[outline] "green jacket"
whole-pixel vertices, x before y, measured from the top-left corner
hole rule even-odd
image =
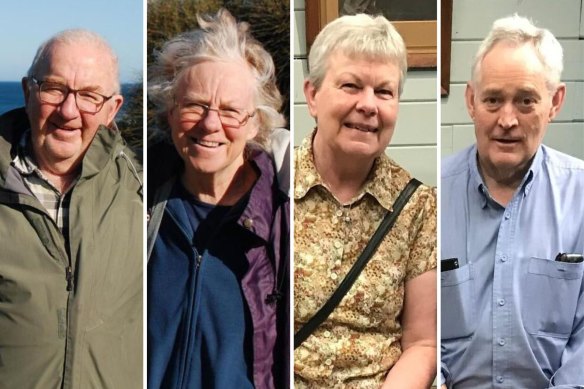
[[[125,145],[118,131],[100,127],[83,160],[80,179],[72,190],[69,215],[70,241],[67,248],[62,235],[39,201],[32,195],[11,163],[22,132],[30,126],[22,108],[0,116],[0,388],[65,388],[142,388],[142,289],[143,217],[141,171],[133,153]]]

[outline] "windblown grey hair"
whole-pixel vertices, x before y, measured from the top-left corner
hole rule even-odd
[[[118,58],[113,50],[106,40],[96,33],[85,29],[68,29],[58,33],[41,44],[38,49],[31,65],[27,73],[28,78],[35,76],[38,71],[40,66],[48,59],[50,50],[52,46],[59,43],[66,44],[80,43],[87,45],[92,45],[104,50],[111,60],[113,72],[114,93],[119,94],[121,90],[119,79],[119,71]]]
[[[274,63],[270,55],[257,40],[251,36],[248,23],[238,22],[226,9],[220,9],[216,15],[196,15],[200,28],[182,34],[165,43],[162,49],[157,55],[155,63],[149,70],[148,87],[148,95],[151,102],[155,104],[157,110],[156,117],[159,128],[164,131],[170,131],[166,115],[173,106],[177,81],[186,70],[199,63],[206,61],[241,61],[247,63],[256,82],[254,95],[256,108],[256,114],[259,126],[258,134],[253,141],[265,147],[268,138],[273,129],[285,125],[284,117],[279,112],[282,105],[282,98],[276,84]]]
[[[480,46],[474,58],[472,69],[471,82],[475,85],[479,81],[481,64],[484,58],[496,44],[503,42],[519,46],[526,44],[532,44],[535,50],[536,54],[544,68],[548,89],[553,92],[560,82],[561,76],[563,69],[563,51],[559,42],[549,30],[537,27],[527,18],[514,14],[514,15],[499,19],[494,22],[491,30]]]
[[[308,79],[318,91],[325,77],[328,65],[328,60],[331,54],[338,51],[350,57],[357,57],[374,60],[391,61],[399,67],[400,72],[399,95],[401,95],[406,78],[407,68],[407,52],[403,39],[389,21],[381,15],[373,16],[365,14],[343,16],[326,25],[316,38],[310,50],[308,61],[310,70]]]

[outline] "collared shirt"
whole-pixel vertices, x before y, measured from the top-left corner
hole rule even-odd
[[[475,145],[444,161],[442,167],[441,228],[442,234],[441,259],[458,258],[459,268],[441,273],[441,324],[442,378],[450,388],[571,388],[584,384],[584,263],[567,263],[554,261],[558,253],[584,253],[584,162],[543,146],[538,149],[532,164],[510,202],[504,208],[492,198],[478,171]]]
[[[343,300],[324,323],[295,351],[294,367],[296,388],[379,388],[387,372],[400,357],[402,329],[399,318],[403,306],[404,284],[419,275],[436,267],[436,212],[435,191],[422,185],[414,194],[403,210],[393,227]],[[384,155],[376,159],[370,175],[361,192],[346,204],[339,203],[325,186],[314,165],[311,142],[311,136],[295,152],[294,221],[295,229],[294,326],[296,332],[325,303],[349,270],[370,239],[380,222],[410,178],[408,173]]]
[[[49,215],[55,222],[67,242],[69,213],[70,193],[77,180],[77,178],[63,194],[52,184],[40,170],[35,162],[31,152],[32,148],[30,137],[32,132],[29,130],[24,132],[20,140],[17,153],[12,163],[23,178],[25,183],[34,196],[38,199],[47,211]]]

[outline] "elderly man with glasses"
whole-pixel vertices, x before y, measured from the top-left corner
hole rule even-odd
[[[123,102],[119,86],[117,58],[107,43],[96,34],[85,30],[67,30],[52,37],[39,48],[27,75],[22,81],[26,107],[9,112],[0,117],[0,289],[0,388],[142,388],[142,193],[141,170],[132,151],[127,148],[113,121]]]

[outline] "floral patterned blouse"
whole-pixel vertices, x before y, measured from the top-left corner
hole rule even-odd
[[[403,304],[405,282],[436,267],[436,189],[420,186],[403,210],[393,227],[343,300],[324,323],[294,352],[295,388],[379,388],[389,370],[401,355],[401,333],[400,316]],[[340,204],[326,188],[314,165],[310,135],[295,152],[294,219],[294,332],[298,331],[328,299],[354,263],[370,239],[385,214],[410,179],[410,175],[384,154],[377,159],[362,192],[346,204]]]

